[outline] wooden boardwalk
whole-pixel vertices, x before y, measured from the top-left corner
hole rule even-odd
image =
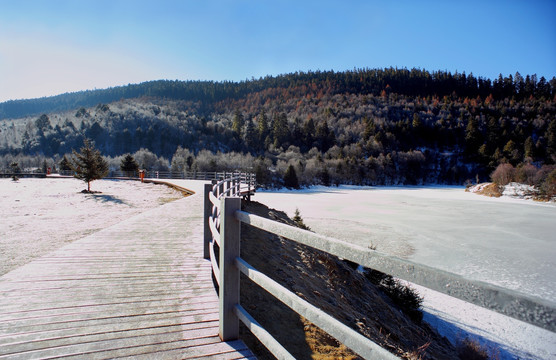
[[[221,342],[218,336],[218,300],[212,283],[210,262],[203,259],[202,192],[193,196],[161,206],[77,241],[0,277],[0,359],[42,359],[59,358],[94,359],[116,358],[151,359],[190,359],[203,358],[226,359],[255,359],[252,354],[241,341]]]

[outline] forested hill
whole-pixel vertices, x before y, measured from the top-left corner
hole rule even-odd
[[[453,75],[448,72],[430,72],[418,69],[391,69],[373,70],[366,69],[342,72],[301,72],[274,77],[270,76],[256,80],[236,82],[192,81],[177,81],[161,80],[104,89],[83,91],[36,99],[16,100],[0,103],[0,119],[18,118],[45,113],[75,109],[132,98],[149,97],[203,102],[210,108],[210,104],[227,99],[239,99],[266,89],[280,88],[286,89],[310,87],[329,94],[345,94],[379,95],[383,90],[409,96],[435,96],[439,97],[456,95],[462,97],[474,98],[478,96],[484,98],[491,95],[496,99],[512,98],[516,100],[531,97],[550,99],[556,95],[556,77],[548,81],[543,76],[538,80],[536,75],[524,77],[518,74],[493,80],[457,73]]]
[[[52,162],[81,145],[84,137],[92,138],[105,156],[117,157],[126,153],[159,158],[141,165],[161,168],[171,167],[175,170],[199,170],[245,168],[259,169],[265,182],[280,184],[290,165],[302,184],[323,183],[384,184],[460,183],[468,179],[487,178],[499,163],[540,168],[556,161],[556,77],[550,80],[517,74],[492,80],[456,73],[392,69],[296,73],[241,82],[177,81],[156,81],[107,89],[81,92],[40,99],[12,101],[0,104],[0,141],[1,168],[14,157],[45,157]]]

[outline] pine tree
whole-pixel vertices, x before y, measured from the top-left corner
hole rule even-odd
[[[326,167],[323,167],[319,175],[320,180],[322,184],[322,185],[327,187],[330,186],[330,175]]]
[[[285,113],[275,114],[274,118],[272,131],[273,137],[273,141],[275,148],[283,147],[287,148],[286,144],[285,144],[289,136],[289,131],[287,117]]]
[[[474,118],[471,118],[467,124],[465,134],[466,150],[469,155],[473,156],[477,153],[479,148],[483,142],[481,133],[479,129],[478,121]]]
[[[21,172],[20,167],[19,169],[19,165],[17,162],[13,162],[10,164],[10,168],[12,169],[13,176],[12,174],[12,179],[13,181],[17,181],[20,179],[17,177],[17,173]]]
[[[302,228],[300,229],[310,230],[310,229],[304,222],[300,214],[300,212],[298,208],[296,208],[293,219],[292,220],[296,223],[297,227]]]
[[[259,144],[264,144],[267,137],[269,135],[268,122],[266,115],[263,111],[260,115],[259,113],[258,121],[257,130],[259,138]]]
[[[71,171],[72,169],[70,160],[64,154],[64,156],[60,163],[60,170],[65,171]]]
[[[250,119],[248,120],[247,120],[243,130],[243,141],[248,150],[255,147],[257,143],[257,130],[256,130],[252,120]]]
[[[556,156],[556,119],[552,119],[552,121],[550,122],[548,127],[546,136],[548,141],[547,144],[547,154],[550,160],[550,156]]]
[[[535,145],[531,136],[530,136],[525,140],[524,147],[524,155],[527,159],[528,158],[534,159],[535,155]]]
[[[313,120],[314,119],[310,118],[304,123],[303,129],[304,137],[304,141],[308,148],[310,148],[313,146],[314,138],[316,131],[315,125]]]
[[[129,177],[133,176],[138,170],[139,166],[131,154],[127,154],[121,161],[120,165],[120,169]]]
[[[242,114],[237,110],[236,109],[232,122],[232,130],[238,138],[239,136],[240,138],[242,127],[243,129],[244,123],[244,119]]]
[[[108,164],[97,149],[95,149],[94,144],[89,139],[85,139],[80,154],[73,149],[73,153],[71,165],[72,169],[75,173],[74,176],[79,179],[84,181],[88,184],[87,192],[90,192],[90,183],[95,180],[104,178],[108,173]]]
[[[289,165],[289,166],[286,171],[284,177],[284,186],[288,188],[299,189],[299,184],[297,176],[294,168],[293,165]]]

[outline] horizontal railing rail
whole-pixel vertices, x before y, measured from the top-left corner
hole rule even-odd
[[[462,276],[385,254],[336,239],[324,236],[248,213],[241,210],[241,189],[251,187],[241,182],[248,178],[233,177],[205,186],[205,257],[211,260],[214,275],[219,288],[220,310],[220,337],[224,340],[238,339],[239,333],[239,321],[243,322],[260,341],[279,359],[289,359],[293,358],[245,309],[239,302],[239,272],[244,275],[298,313],[331,335],[365,359],[393,359],[397,357],[362,335],[306,301],[254,268],[240,257],[240,228],[241,222],[367,267],[428,288],[556,333],[556,303],[480,281],[467,279]]]
[[[212,172],[201,171],[166,171],[144,170],[145,178],[158,179],[173,179],[196,180],[216,180],[220,181],[235,176],[234,174],[242,174],[244,184],[250,181],[250,177],[255,178],[254,174],[239,172],[216,171]],[[107,177],[110,178],[139,178],[139,172],[135,171],[129,172],[118,170],[109,170]],[[56,174],[64,176],[73,176],[74,172],[71,170],[59,170]],[[46,175],[43,173],[30,173],[26,172],[26,174]],[[6,175],[12,176],[12,173],[6,173]]]
[[[11,178],[15,176],[17,178],[44,178],[48,175],[46,173],[28,172],[9,173],[5,172],[7,173],[0,173],[0,178]]]

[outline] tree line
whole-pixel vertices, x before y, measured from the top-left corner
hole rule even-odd
[[[478,97],[485,98],[491,94],[495,99],[513,98],[519,100],[530,97],[552,99],[556,94],[556,77],[549,79],[542,77],[538,78],[536,74],[523,76],[518,73],[505,76],[501,75],[493,80],[464,73],[453,73],[446,71],[429,71],[417,68],[411,70],[394,68],[372,69],[365,68],[341,72],[321,71],[298,72],[276,76],[269,76],[238,82],[233,82],[160,80],[96,90],[81,91],[36,99],[14,100],[0,103],[0,119],[17,118],[93,106],[102,103],[110,103],[124,99],[147,97],[201,102],[209,113],[216,102],[227,100],[236,100],[267,89],[309,88],[333,94],[364,94],[379,95],[383,92],[412,96],[442,96]]]

